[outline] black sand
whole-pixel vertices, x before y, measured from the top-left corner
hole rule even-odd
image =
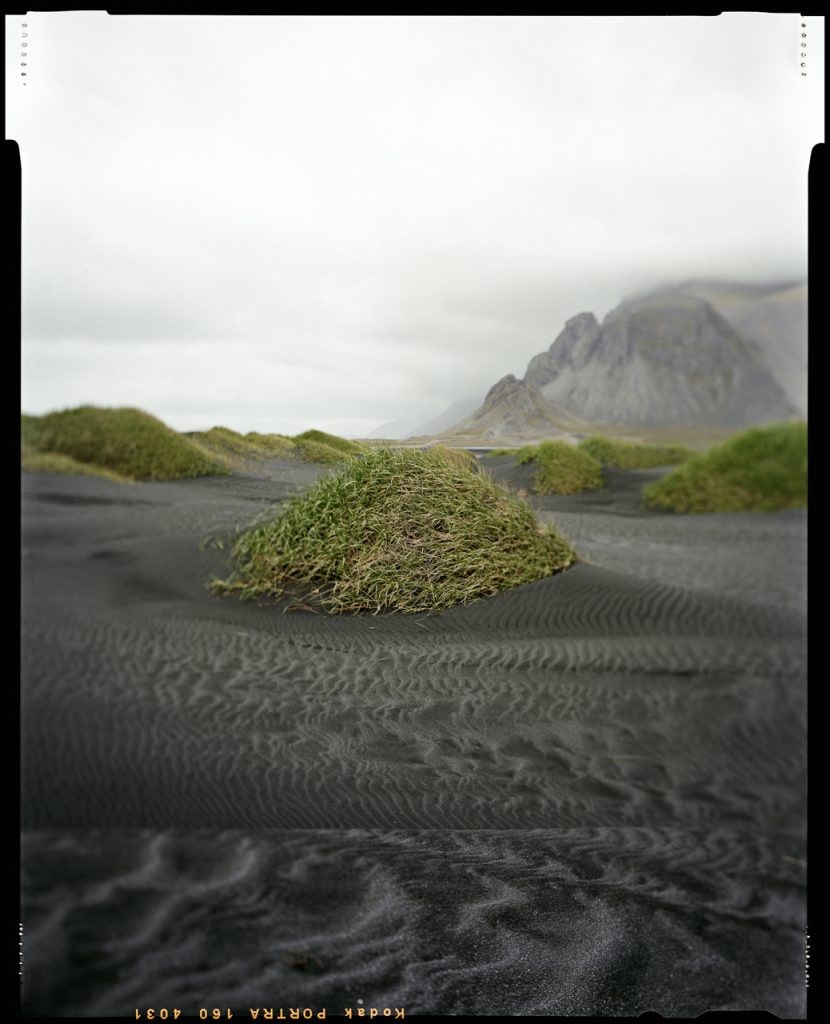
[[[24,476],[24,1011],[30,1015],[130,1016],[141,1007],[229,1007],[245,1017],[250,1007],[401,1008],[411,1014],[694,1015],[710,1009],[761,1009],[791,1018],[804,1015],[804,651],[805,513],[694,517],[644,513],[636,501],[640,485],[661,472],[612,473],[607,491],[570,498],[533,499],[541,518],[552,517],[586,560],[564,574],[437,616],[322,616],[210,597],[204,582],[226,556],[201,542],[231,532],[314,478],[313,468],[275,459],[250,476],[126,487],[90,478]],[[485,460],[495,474],[527,486],[529,474],[509,458]]]

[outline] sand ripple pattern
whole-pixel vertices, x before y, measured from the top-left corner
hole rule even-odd
[[[785,1017],[803,1016],[803,865],[782,837],[752,838],[729,829],[701,830],[605,828],[526,832],[224,832],[132,831],[29,834],[23,847],[29,897],[24,986],[28,1012],[61,1016],[132,1015],[135,1007],[177,1007],[194,1015],[203,1005],[245,1012],[252,1007],[310,1008],[340,1014],[349,1006],[405,1007],[407,1014],[636,1015],[651,1009],[669,1016],[694,1016],[703,1007],[731,1011],[763,1007]]]
[[[520,828],[730,821],[783,824],[799,820],[802,762],[799,739],[804,726],[800,638],[691,636],[528,638],[501,642],[474,638],[463,623],[459,639],[448,629],[396,641],[394,624],[361,620],[371,638],[340,650],[325,618],[306,617],[303,624],[324,634],[316,638],[284,635],[289,619],[280,615],[278,632],[174,618],[147,623],[92,616],[79,631],[70,625],[30,630],[26,671],[31,680],[24,707],[28,824],[34,827],[133,826],[328,828]],[[760,783],[772,787],[764,802],[752,797]],[[579,612],[567,607],[566,616],[579,623]]]
[[[209,536],[224,538],[304,485],[275,465],[243,478],[119,487],[106,481],[27,477],[24,488],[22,704],[25,847],[26,1008],[33,1015],[132,1015],[139,1006],[327,1006],[332,1014],[349,1005],[405,1006],[408,1013],[694,1015],[709,1009],[768,1009],[785,1017],[804,1014],[805,645],[803,515],[714,517],[724,522],[641,513],[626,485],[590,501],[553,500],[539,510],[568,525],[592,558],[559,576],[437,616],[327,617],[209,597],[204,580],[223,571],[226,553],[202,542]]]

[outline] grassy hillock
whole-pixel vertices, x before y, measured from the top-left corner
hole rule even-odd
[[[305,461],[327,464],[335,464],[349,461],[369,450],[364,445],[320,430],[312,429],[294,436],[294,455]]]
[[[439,450],[375,449],[319,483],[306,494],[290,501],[276,519],[257,524],[238,538],[233,550],[234,572],[228,580],[213,582],[214,590],[247,598],[276,597],[291,594],[331,613],[367,611],[423,612],[444,609],[545,577],[572,564],[576,557],[567,540],[537,522],[529,508],[483,475],[473,472]]]
[[[538,446],[535,458],[537,468],[534,480],[534,489],[541,494],[574,494],[603,487],[603,482],[600,464],[587,453],[576,447],[560,441],[545,441]]]
[[[724,443],[686,462],[660,481],[645,487],[643,494],[644,501],[649,507],[686,513],[768,511],[803,506],[807,500],[807,428],[805,423],[786,423],[750,429],[735,436]]]
[[[614,439],[598,435],[593,437],[582,439],[577,446],[598,461],[601,465],[625,469],[640,469],[679,464],[698,454],[690,448],[677,445],[652,445]]]
[[[285,456],[294,449],[294,443],[290,438],[277,434],[262,434],[251,432],[243,435],[229,428],[218,426],[205,431],[191,433],[186,436],[211,453],[232,459],[255,460]]]
[[[30,472],[39,472],[70,475],[83,475],[99,477],[118,483],[133,483],[131,479],[115,472],[98,466],[82,463],[65,455],[47,452],[40,452],[24,444],[21,454],[21,469]]]
[[[519,465],[535,463],[534,488],[538,494],[574,494],[603,487],[603,480],[599,462],[581,449],[562,441],[551,440],[515,449],[498,449],[490,454],[513,454]]]
[[[84,406],[37,417],[24,417],[22,427],[26,468],[40,467],[41,471],[67,471],[70,463],[60,460],[44,460],[43,455],[61,456],[79,465],[109,471],[126,480],[167,480],[227,473],[226,469],[202,449],[149,414],[135,408],[107,408]]]
[[[460,448],[451,448],[441,444],[431,445],[429,450],[439,454],[443,457],[453,462],[460,467],[474,471],[478,470],[478,461],[472,453],[466,449]]]

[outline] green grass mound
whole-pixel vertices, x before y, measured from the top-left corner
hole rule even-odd
[[[322,444],[340,451],[347,455],[352,456],[360,454],[366,450],[364,446],[357,442],[353,441],[315,429],[311,429],[297,435],[293,439],[296,444],[315,443]]]
[[[650,445],[612,439],[600,435],[580,440],[578,447],[598,461],[601,465],[624,469],[642,469],[681,463],[695,456],[696,452],[686,447],[674,445]]]
[[[431,446],[430,451],[437,453],[462,468],[465,468],[474,472],[478,470],[478,461],[474,455],[466,449],[460,448],[451,448],[439,444]]]
[[[235,571],[227,581],[214,581],[214,590],[247,598],[294,595],[331,613],[370,611],[428,612],[447,608],[543,578],[572,565],[576,556],[566,540],[536,521],[530,509],[483,475],[473,473],[441,452],[389,448],[371,451],[336,474],[323,479],[308,493],[289,502],[277,519],[256,525],[237,539],[233,552]]]
[[[332,465],[349,461],[355,458],[353,454],[321,442],[310,440],[301,440],[293,447],[293,454],[304,461]]]
[[[513,451],[519,465],[535,463],[534,489],[540,494],[557,494],[568,495],[601,488],[603,484],[601,467],[598,461],[579,448],[562,441],[551,440],[542,442],[538,445],[529,445]]]
[[[747,430],[687,462],[661,480],[646,487],[643,493],[644,502],[650,507],[685,513],[768,511],[803,506],[807,500],[807,428],[805,423],[787,423]]]
[[[21,443],[24,448],[28,447],[33,450],[37,450],[41,431],[41,425],[42,417],[38,417],[23,413],[21,416]]]
[[[244,435],[244,439],[263,452],[263,458],[289,457],[294,445],[293,441],[287,436],[273,433],[265,434],[252,431]]]
[[[304,461],[333,465],[339,463],[350,461],[368,450],[365,445],[318,430],[312,429],[297,435],[293,438],[294,447],[293,454]]]
[[[260,434],[253,432],[243,435],[229,428],[218,426],[206,431],[192,433],[187,436],[209,452],[221,456],[225,456],[232,459],[257,460],[290,455],[295,446],[291,439],[275,434]]]
[[[32,440],[32,447],[38,452],[62,455],[82,464],[108,470],[128,479],[168,480],[226,473],[226,469],[196,445],[151,415],[134,408],[106,408],[85,406],[39,416],[36,427],[29,423],[24,429]]]
[[[84,475],[103,478],[118,483],[132,483],[130,479],[104,468],[79,462],[67,456],[56,453],[40,452],[24,445],[21,456],[21,468],[25,471],[50,473],[70,475]]]
[[[524,465],[536,460],[539,446],[535,445],[527,445],[513,451],[518,465]]]
[[[538,446],[535,460],[537,467],[534,479],[534,489],[540,494],[557,494],[568,495],[601,488],[603,484],[601,468],[599,463],[587,453],[572,445],[559,441],[544,441]]]

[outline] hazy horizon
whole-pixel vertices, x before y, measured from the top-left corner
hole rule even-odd
[[[481,394],[506,372],[521,376],[530,357],[548,347],[570,317],[588,310],[600,319],[633,292],[696,277],[756,283],[807,279],[807,171],[811,147],[820,140],[823,69],[819,19],[790,14],[740,14],[700,17],[112,17],[97,11],[7,15],[7,136],[20,143],[23,180],[22,405],[32,415],[81,404],[139,406],[181,431],[214,426],[292,433],[311,427],[362,436],[389,420],[434,416],[455,401]],[[810,76],[798,73],[801,21],[809,22]],[[19,71],[25,30],[26,84]]]

